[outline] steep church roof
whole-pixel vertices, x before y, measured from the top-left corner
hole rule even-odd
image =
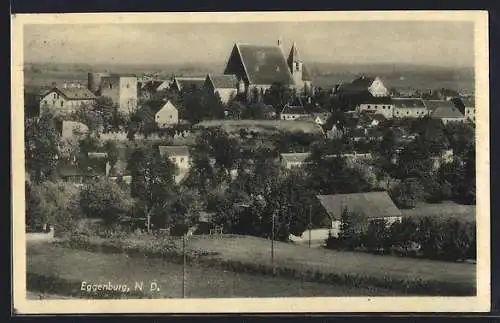
[[[242,64],[247,81],[251,84],[267,84],[280,83],[284,85],[292,85],[294,82],[284,56],[279,46],[267,46],[243,44],[236,43],[234,47],[224,74],[236,74],[234,70],[236,64]]]

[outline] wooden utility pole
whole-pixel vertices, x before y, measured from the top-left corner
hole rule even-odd
[[[185,291],[186,287],[185,289],[186,263],[185,244],[185,234],[183,234],[182,237],[183,262],[182,281],[182,298],[185,298],[186,294]]]
[[[311,237],[312,221],[312,205],[309,205],[309,225],[308,223],[309,231],[309,248],[311,248]]]
[[[275,212],[273,212],[272,215],[272,226],[271,243],[271,260],[273,275],[275,271],[274,260],[274,242],[275,236],[274,232],[275,220]]]

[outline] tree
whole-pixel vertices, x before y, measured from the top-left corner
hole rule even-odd
[[[82,105],[76,110],[71,114],[71,119],[75,121],[81,122],[87,126],[90,134],[94,134],[98,133],[102,130],[104,126],[104,122],[103,117],[101,111],[95,109],[94,105]]]
[[[397,221],[392,224],[389,230],[390,242],[391,245],[398,248],[405,256],[412,251],[412,246],[418,239],[417,228],[418,230],[418,224],[413,218],[409,217],[404,217],[401,221]]]
[[[422,255],[426,258],[434,259],[438,259],[441,255],[441,251],[444,238],[444,231],[440,224],[436,221],[430,217],[426,216],[420,220],[418,227],[418,231],[417,240],[421,247]]]
[[[368,225],[367,230],[363,237],[364,245],[368,250],[378,251],[387,247],[387,239],[388,233],[386,220],[382,219],[376,219],[369,222]]]
[[[390,190],[390,194],[396,205],[401,208],[414,208],[416,205],[416,203],[422,200],[424,196],[424,189],[422,185],[418,179],[413,178],[409,178],[406,180],[398,184]]]
[[[60,134],[57,130],[55,124],[57,121],[51,113],[47,112],[38,119],[30,119],[25,121],[25,155],[26,167],[33,176],[33,180],[38,183],[42,181],[55,170],[57,164],[59,141],[60,143]]]
[[[60,182],[45,181],[42,183],[32,183],[26,185],[26,223],[28,228],[38,228],[45,224],[51,224],[55,225],[58,234],[67,230],[74,226],[74,220],[79,217],[79,208],[74,207],[73,202],[78,201],[78,190],[72,184]],[[68,209],[73,212],[68,213]]]
[[[129,158],[128,165],[132,177],[131,186],[131,195],[143,202],[145,215],[150,215],[152,222],[160,223],[164,221],[163,212],[168,202],[172,200],[177,194],[177,189],[174,177],[177,171],[175,165],[167,158],[161,158],[158,150],[147,146],[136,148]]]
[[[127,215],[133,204],[132,198],[127,192],[123,190],[114,182],[106,178],[105,178],[85,186],[80,194],[80,206],[84,214],[89,218],[99,218],[103,220],[105,224],[109,226],[116,223]]]
[[[292,103],[293,99],[293,93],[290,88],[286,87],[281,83],[273,83],[270,87],[266,92],[264,96],[264,103],[271,105],[276,108],[282,107],[287,104]]]
[[[358,247],[362,244],[362,236],[365,230],[366,222],[365,218],[361,215],[355,212],[349,211],[346,206],[342,211],[341,218],[341,222],[339,235],[339,239],[343,248],[350,250],[354,249]]]

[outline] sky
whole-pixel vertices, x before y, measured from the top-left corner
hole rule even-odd
[[[392,63],[472,67],[474,63],[474,37],[473,24],[469,22],[411,21],[337,21],[335,22],[256,22],[234,23],[180,23],[150,24],[107,24],[91,25],[87,24],[63,25],[25,25],[24,34],[24,56],[26,62],[37,62],[139,64],[220,63],[226,61],[235,42],[265,45],[275,45],[278,39],[282,39],[282,48],[287,56],[293,42],[295,42],[304,61],[354,64],[379,63]]]

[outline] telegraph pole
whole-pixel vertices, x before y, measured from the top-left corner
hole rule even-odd
[[[182,281],[182,298],[185,298],[185,285],[186,267],[186,263],[185,244],[185,234],[183,234],[182,237],[183,262]]]
[[[275,235],[274,231],[275,221],[275,212],[273,212],[272,215],[272,226],[271,243],[271,259],[272,267],[273,275],[275,271],[274,262],[274,243]]]
[[[309,225],[308,223],[309,231],[309,248],[311,248],[311,237],[312,221],[312,205],[309,205]]]

